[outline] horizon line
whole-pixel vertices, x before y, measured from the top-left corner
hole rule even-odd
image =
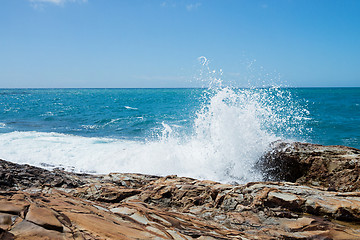
[[[0,91],[1,90],[22,89],[35,90],[58,89],[207,89],[210,87],[0,87]],[[275,86],[253,87],[233,87],[229,86],[230,88],[247,89],[255,89],[274,88],[291,89],[312,88],[360,88],[360,86],[315,86],[299,87],[289,86],[291,87],[283,86]]]

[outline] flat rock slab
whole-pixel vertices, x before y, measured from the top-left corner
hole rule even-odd
[[[18,215],[24,210],[25,206],[23,205],[16,205],[8,201],[2,201],[4,202],[0,202],[0,212],[4,213],[15,214],[13,215]]]
[[[32,204],[29,209],[28,211],[25,219],[30,222],[34,223],[46,229],[53,230],[61,232],[63,231],[63,226],[59,221],[55,215],[54,211],[53,211],[48,208],[42,207],[38,207]]]

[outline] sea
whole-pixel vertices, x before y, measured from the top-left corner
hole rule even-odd
[[[261,180],[263,175],[254,168],[262,155],[269,150],[269,145],[275,141],[297,141],[328,145],[344,145],[360,149],[360,88],[285,88],[279,87],[245,88],[221,87],[222,86],[207,88],[135,89],[0,89],[0,158],[18,163],[29,164],[49,169],[59,168],[74,172],[93,173],[127,172],[160,175],[176,175],[225,182],[244,182]]]

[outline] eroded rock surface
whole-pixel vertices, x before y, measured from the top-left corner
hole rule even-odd
[[[360,173],[360,150],[358,149],[342,146],[327,146],[305,143],[293,143],[275,142],[273,145],[273,150],[266,154],[259,163],[259,167],[265,174],[268,180],[287,181],[329,188],[329,190],[346,191],[360,191],[360,183],[359,179]]]
[[[343,180],[339,181],[331,180],[334,175],[346,171],[348,179],[353,179],[350,175],[356,173],[358,154],[358,150],[339,147],[326,147],[326,157],[322,157],[321,145],[298,145],[292,149],[286,148],[276,148],[272,153],[276,156],[264,163],[271,164],[276,163],[276,157],[283,159],[288,155],[292,160],[281,166],[275,164],[274,172],[279,173],[278,177],[286,176],[286,172],[282,173],[281,167],[287,171],[292,168],[290,162],[302,165],[306,158],[311,165],[306,165],[308,170],[317,167],[316,161],[325,162],[326,177],[304,172],[290,182],[255,182],[237,186],[174,176],[161,177],[137,174],[115,173],[107,175],[91,175],[68,173],[60,170],[50,171],[26,165],[19,165],[0,160],[0,239],[360,239],[360,192],[348,190],[357,188],[344,188]],[[347,168],[350,161],[356,162],[354,168]],[[357,181],[350,180],[351,186],[357,186]],[[331,189],[326,185],[330,182],[334,185]]]

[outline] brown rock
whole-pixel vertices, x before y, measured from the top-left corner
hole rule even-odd
[[[20,214],[24,209],[25,206],[20,205],[16,205],[8,201],[2,201],[4,202],[0,202],[0,212],[12,214],[16,215],[20,215]]]
[[[74,193],[74,195],[82,198],[90,200],[94,200],[102,202],[109,202],[114,203],[119,202],[126,198],[133,196],[140,193],[141,191],[137,189],[131,189],[123,187],[114,187],[114,185],[105,183],[100,185],[98,184],[91,184],[81,188],[82,189],[77,189],[76,193]]]
[[[302,218],[292,219],[285,219],[281,221],[281,223],[284,227],[287,230],[294,231],[298,231],[303,228],[310,225],[311,223],[315,221],[315,219],[314,218],[304,217],[300,217]]]
[[[12,226],[14,224],[18,217],[17,215],[8,214],[4,213],[0,213],[0,229],[4,230],[8,230],[10,226]]]
[[[0,228],[0,239],[5,240],[14,240],[15,238],[15,236],[7,231],[5,231]]]
[[[358,149],[342,146],[325,146],[313,144],[297,142],[293,143],[275,142],[269,152],[262,158],[258,164],[258,168],[263,171],[267,180],[286,181],[294,182],[316,186],[321,186],[330,190],[343,191],[360,191],[360,183],[359,179],[360,173],[360,150]]]
[[[14,235],[17,239],[48,239],[55,239],[53,240],[62,239],[70,239],[71,235],[66,236],[66,235],[60,232],[52,230],[44,229],[43,227],[28,221],[24,220],[14,226],[9,232]]]
[[[304,205],[305,200],[292,193],[287,193],[274,191],[270,191],[268,194],[266,201],[266,205],[271,206],[281,206],[293,211],[299,211],[302,207],[303,203]]]
[[[360,239],[360,192],[350,192],[350,189],[357,189],[358,183],[355,176],[358,156],[357,150],[341,147],[326,147],[317,145],[295,144],[293,148],[279,144],[272,153],[264,158],[261,166],[273,166],[273,169],[265,169],[269,177],[278,177],[296,182],[255,182],[237,186],[174,176],[160,177],[138,174],[113,173],[108,175],[79,175],[58,170],[52,171],[0,161],[0,174],[7,181],[0,182],[0,188],[5,191],[0,192],[0,239],[162,239],[322,239]],[[333,184],[331,189],[327,188],[329,183]],[[350,186],[345,185],[345,181],[349,181]]]
[[[42,207],[38,207],[34,205],[31,205],[25,219],[30,222],[34,223],[46,229],[53,230],[61,232],[63,231],[63,226],[56,217],[53,211],[47,208]]]

